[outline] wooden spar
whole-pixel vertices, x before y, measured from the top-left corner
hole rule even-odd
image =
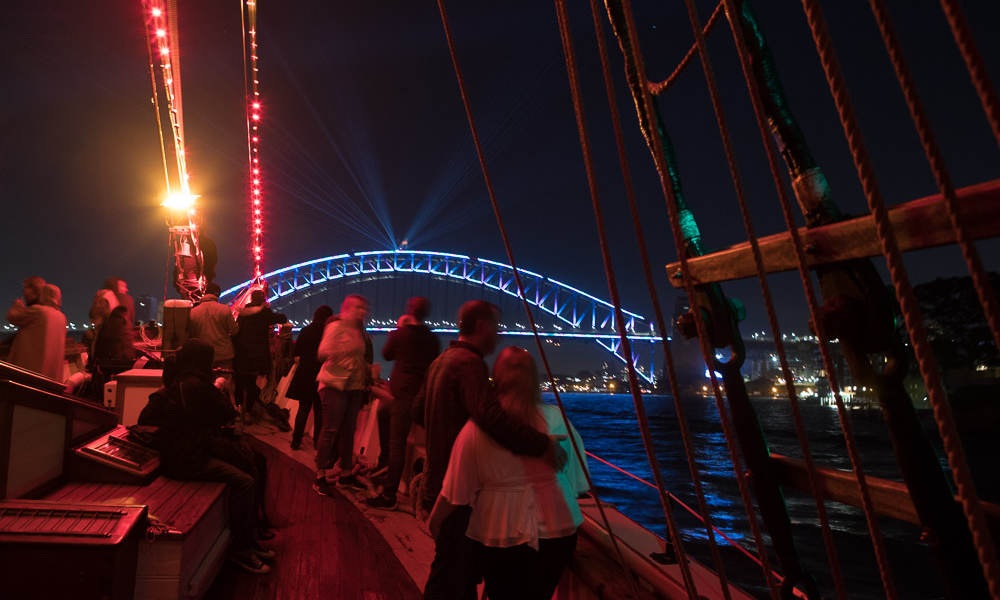
[[[872,503],[877,514],[919,525],[920,522],[905,483],[868,476],[868,480]],[[816,468],[816,479],[819,491],[825,499],[857,507],[862,505],[856,479],[850,471],[826,468]],[[770,460],[777,478],[786,489],[793,488],[805,491],[809,489],[808,475],[804,461],[772,453]],[[1000,534],[1000,506],[989,502],[981,502],[994,537]]]
[[[882,252],[871,215],[860,217],[813,228],[800,228],[800,235],[806,248],[809,267],[852,259],[880,256]],[[909,251],[955,243],[954,231],[945,209],[942,196],[937,194],[901,204],[888,211],[901,251]],[[958,205],[969,236],[974,240],[1000,236],[1000,214],[995,210],[1000,203],[1000,178],[956,190]],[[689,259],[687,263],[695,285],[748,278],[757,275],[749,242],[745,242],[720,251]],[[790,233],[785,232],[759,238],[764,267],[768,273],[795,270],[797,266]],[[666,266],[669,281],[676,289],[684,286],[678,262]]]

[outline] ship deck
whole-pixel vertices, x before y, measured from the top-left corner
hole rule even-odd
[[[369,509],[354,495],[338,491],[333,497],[321,497],[312,490],[314,452],[308,435],[299,451],[290,450],[290,434],[267,424],[256,424],[247,429],[258,449],[268,457],[268,511],[276,527],[277,536],[270,544],[279,554],[271,575],[250,575],[227,563],[205,597],[227,599],[315,598],[328,597],[341,599],[420,598],[434,554],[434,542],[422,524],[403,508],[405,496],[401,496],[401,509],[389,512]],[[567,572],[563,592],[570,598],[635,597],[621,574],[592,501],[582,504],[585,521],[573,568]],[[679,566],[657,564],[648,559],[649,553],[662,550],[662,540],[610,506],[606,507],[633,570],[648,583],[641,586],[640,598],[685,597]],[[724,598],[717,576],[702,564],[690,561],[700,596],[707,598]],[[752,596],[730,584],[730,597],[749,600]]]
[[[295,598],[384,599],[418,599],[421,595],[417,583],[400,561],[384,536],[352,501],[340,493],[327,498],[312,491],[313,470],[308,463],[311,453],[303,450],[293,453],[272,428],[257,425],[253,430],[257,448],[268,458],[268,490],[266,502],[278,536],[269,543],[278,555],[270,574],[261,576],[247,573],[229,563],[222,569],[206,598],[260,600]]]

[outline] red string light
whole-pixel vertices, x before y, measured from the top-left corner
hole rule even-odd
[[[174,146],[174,154],[177,164],[177,180],[178,190],[171,190],[171,181],[167,180],[167,194],[182,194],[190,199],[189,175],[186,168],[185,137],[179,100],[180,96],[179,83],[179,58],[170,46],[170,18],[161,0],[152,0],[146,3],[150,17],[147,23],[147,38],[158,61],[157,65],[162,73],[163,91],[170,122],[170,133]]]
[[[263,284],[262,275],[263,243],[262,190],[261,172],[259,166],[260,123],[262,118],[262,105],[260,101],[258,57],[257,52],[256,27],[257,16],[255,0],[243,0],[243,18],[244,40],[246,104],[248,146],[248,164],[249,170],[251,210],[250,243],[252,271],[252,277],[257,284]]]

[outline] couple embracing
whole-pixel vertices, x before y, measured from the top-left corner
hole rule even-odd
[[[484,301],[468,301],[459,311],[459,337],[432,363],[414,407],[414,419],[427,427],[427,467],[419,506],[430,513],[428,524],[436,543],[435,556],[423,598],[462,600],[475,597],[477,583],[484,578],[488,596],[494,600],[509,598],[551,598],[564,568],[571,562],[582,517],[576,498],[588,490],[583,461],[575,455],[569,436],[573,436],[581,453],[584,447],[572,425],[564,421],[558,408],[541,402],[536,365],[530,354],[519,348],[505,348],[496,361],[491,384],[485,358],[495,350],[498,336],[499,310]]]

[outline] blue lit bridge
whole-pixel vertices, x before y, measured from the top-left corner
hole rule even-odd
[[[269,302],[278,310],[285,310],[319,295],[330,295],[334,299],[326,302],[335,308],[346,293],[361,293],[372,299],[373,313],[369,331],[388,332],[394,328],[395,314],[383,312],[387,309],[401,311],[407,296],[420,295],[430,298],[435,309],[428,323],[441,334],[457,334],[453,318],[461,302],[479,296],[502,305],[501,335],[530,337],[531,331],[523,316],[512,266],[500,262],[445,252],[399,250],[358,252],[320,258],[288,266],[265,274]],[[519,267],[522,284],[529,303],[538,309],[534,315],[541,336],[546,338],[592,340],[619,360],[624,361],[611,303],[557,280]],[[655,343],[661,340],[651,322],[641,315],[623,309],[627,333],[632,345],[632,361],[642,378],[649,382],[653,380]],[[223,291],[222,298],[239,293],[251,283],[246,281]],[[429,280],[449,284],[445,289],[428,285]],[[303,321],[311,316],[311,309],[306,305]],[[408,288],[400,291],[398,282],[408,283]]]

